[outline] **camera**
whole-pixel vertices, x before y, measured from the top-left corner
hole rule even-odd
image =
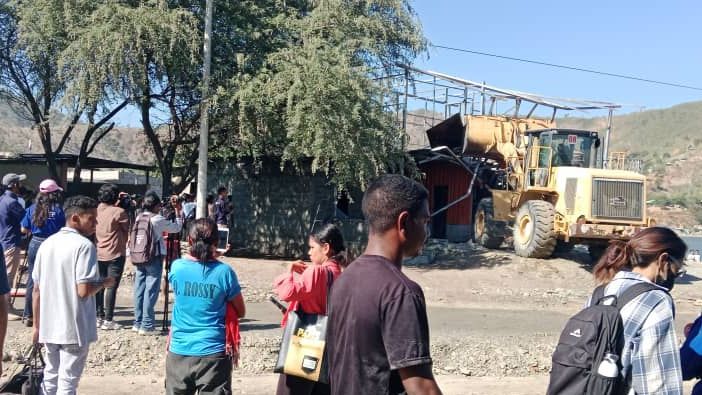
[[[130,195],[126,193],[120,193],[118,204],[119,207],[127,211],[133,210],[136,206],[135,202],[138,197],[138,195]]]

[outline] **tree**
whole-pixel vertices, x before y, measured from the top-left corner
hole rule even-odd
[[[6,100],[18,116],[30,122],[37,131],[46,157],[49,174],[56,180],[61,180],[56,163],[56,156],[63,151],[83,116],[87,116],[89,122],[79,150],[79,158],[73,180],[79,182],[81,165],[97,144],[115,125],[108,121],[126,106],[128,100],[122,100],[116,103],[110,102],[102,92],[87,94],[74,84],[74,76],[65,65],[68,54],[67,49],[72,44],[71,23],[81,24],[80,16],[89,11],[91,2],[66,3],[47,0],[37,0],[30,2],[11,2],[6,1],[0,2],[0,98]],[[52,134],[60,129],[60,139],[56,145]],[[107,82],[101,81],[94,86],[104,86]]]
[[[269,54],[260,68],[234,76],[229,87],[218,100],[225,100],[235,118],[229,122],[237,128],[219,137],[217,155],[224,157],[273,155],[296,164],[307,158],[313,158],[313,170],[326,172],[339,187],[362,185],[377,174],[386,171],[403,171],[407,165],[404,149],[404,134],[396,128],[390,116],[383,108],[383,98],[389,92],[378,81],[379,76],[397,70],[397,63],[408,63],[424,49],[425,42],[413,11],[406,1],[367,1],[334,0],[315,2],[315,6],[302,17],[288,19],[286,25],[288,40],[286,46]]]
[[[197,122],[198,118],[197,59],[199,38],[193,32],[198,30],[196,17],[186,9],[172,8],[164,1],[128,2],[109,1],[95,6],[87,18],[88,22],[74,30],[77,38],[68,48],[72,54],[63,65],[73,73],[80,94],[95,97],[109,98],[114,97],[127,98],[139,111],[144,132],[149,142],[163,179],[162,189],[165,196],[173,189],[171,178],[178,170],[175,161],[179,154],[185,156],[186,164],[182,169],[186,175],[175,188],[181,187],[191,180],[197,157]]]
[[[419,25],[407,0],[358,1],[352,0],[243,0],[217,2],[213,33],[213,52],[211,120],[212,157],[217,160],[246,156],[251,157],[275,156],[296,165],[312,157],[313,170],[326,172],[339,187],[361,185],[379,172],[405,170],[404,135],[396,129],[390,116],[382,108],[387,89],[377,77],[394,70],[398,63],[408,63],[426,47]],[[20,39],[11,55],[29,58],[31,66],[47,64],[48,72],[37,73],[25,87],[47,87],[32,97],[51,96],[50,109],[31,112],[37,126],[48,128],[47,115],[50,110],[73,114],[71,126],[83,119],[90,131],[81,145],[81,163],[113,126],[108,119],[129,104],[138,109],[144,130],[163,178],[163,194],[178,191],[195,176],[200,104],[200,60],[204,13],[203,0],[142,0],[74,1],[38,0],[19,3]],[[59,152],[71,132],[65,133],[59,148],[53,148],[49,133],[44,129],[47,151]],[[171,180],[175,175],[180,179],[174,186]],[[16,89],[23,95],[27,89]]]

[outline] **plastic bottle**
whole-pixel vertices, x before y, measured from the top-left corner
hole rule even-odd
[[[618,376],[619,372],[617,362],[619,358],[616,354],[606,353],[599,366],[597,370],[598,375],[610,378],[614,378]]]

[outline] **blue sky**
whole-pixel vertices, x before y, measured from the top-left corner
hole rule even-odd
[[[415,0],[413,4],[428,40],[434,44],[535,60],[702,87],[702,2],[696,1],[611,0],[567,1],[501,1]],[[702,100],[702,91],[688,90],[516,62],[429,47],[428,58],[419,59],[416,66],[506,88],[552,96],[611,101],[628,105],[617,113],[672,106],[684,102]]]
[[[573,1],[513,0],[475,2],[467,0],[413,0],[413,4],[428,40],[435,44],[608,72],[702,87],[702,1],[604,0]],[[483,81],[494,86],[550,96],[610,101],[626,105],[616,113],[668,107],[683,102],[702,100],[702,91],[669,87],[456,52],[430,47],[428,53],[416,61],[416,66],[476,81]],[[138,111],[127,110],[117,116],[117,123],[138,125]]]

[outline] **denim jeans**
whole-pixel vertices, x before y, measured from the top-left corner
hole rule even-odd
[[[158,256],[153,258],[150,263],[140,265],[136,265],[136,272],[134,290],[134,308],[135,314],[134,327],[146,330],[154,330],[155,315],[154,308],[158,298],[163,267],[162,262],[162,257]]]
[[[25,295],[25,305],[23,315],[26,318],[33,318],[33,308],[32,304],[33,300],[33,283],[32,274],[37,252],[40,246],[46,238],[32,237],[27,250],[28,276]]]
[[[100,291],[95,295],[96,299],[96,309],[97,317],[112,322],[114,313],[117,290],[121,280],[124,268],[125,261],[125,257],[123,256],[109,261],[98,261],[100,276],[104,278],[107,277],[112,277],[116,279],[114,287],[104,289]]]

